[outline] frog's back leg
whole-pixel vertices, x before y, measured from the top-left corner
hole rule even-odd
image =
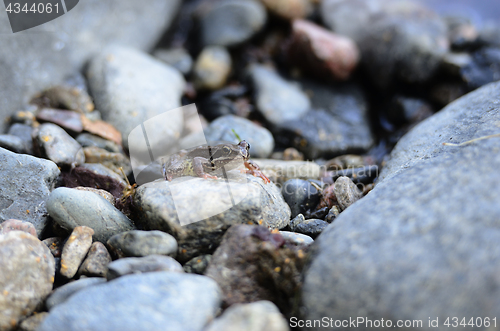
[[[205,179],[209,178],[213,179],[217,179],[217,177],[215,176],[209,175],[209,174],[205,172],[204,167],[209,169],[212,167],[211,163],[208,159],[201,157],[194,157],[193,160],[193,167],[195,174],[199,177],[205,178]]]

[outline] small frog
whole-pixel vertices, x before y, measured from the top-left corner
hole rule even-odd
[[[213,172],[223,168],[228,169],[235,168],[243,162],[245,166],[248,170],[246,172],[262,178],[268,184],[270,181],[260,170],[257,164],[249,159],[250,155],[249,152],[250,146],[244,139],[237,144],[223,144],[212,146],[202,146],[180,151],[180,152],[171,156],[167,163],[163,163],[163,174],[166,180],[170,181],[176,178],[184,176],[196,176],[204,178],[218,179],[217,177],[208,173]]]

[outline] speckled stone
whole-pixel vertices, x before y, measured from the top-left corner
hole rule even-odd
[[[8,219],[1,223],[0,224],[0,234],[5,234],[11,231],[22,231],[30,234],[36,237],[37,237],[36,229],[32,223],[22,221],[13,219]]]
[[[107,270],[107,266],[112,260],[110,255],[108,251],[104,245],[100,242],[94,242],[90,248],[88,253],[81,265],[78,271],[78,275],[84,275],[90,277],[105,277]]]
[[[34,130],[35,154],[46,157],[60,166],[68,166],[82,164],[85,162],[85,157],[81,145],[59,126],[51,123],[44,123]]]
[[[362,193],[353,182],[350,178],[344,176],[340,176],[335,182],[334,191],[341,210],[344,210],[362,197]]]
[[[232,63],[230,54],[224,47],[216,46],[206,46],[199,55],[194,66],[193,75],[194,73],[194,84],[199,89],[215,90],[223,87],[231,71],[231,67]]]
[[[53,286],[55,271],[55,265],[53,256],[45,245],[35,237],[27,233],[20,231],[12,231],[5,234],[0,234],[0,270],[2,270],[2,277],[0,277],[0,287],[3,291],[0,295],[0,330],[14,330],[20,320],[30,315],[35,309],[51,291]]]
[[[48,218],[45,202],[50,192],[54,187],[60,172],[57,166],[54,162],[26,155],[13,153],[0,147],[0,181],[2,185],[0,192],[0,221],[4,221],[8,219],[16,219],[31,222],[35,227],[39,236],[45,228]]]
[[[73,230],[63,247],[61,258],[61,267],[60,274],[68,278],[72,278],[76,273],[92,244],[92,236],[94,232],[91,228],[84,226],[76,226]]]

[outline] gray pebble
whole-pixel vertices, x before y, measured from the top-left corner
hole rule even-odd
[[[76,226],[73,230],[63,247],[61,258],[61,268],[60,273],[67,278],[72,278],[76,273],[80,265],[87,254],[92,244],[92,236],[94,232],[91,228],[84,226]]]
[[[53,191],[47,201],[47,209],[51,217],[63,228],[67,230],[71,230],[78,226],[84,225],[94,229],[94,239],[101,242],[105,243],[112,235],[133,229],[135,227],[130,220],[103,198],[92,192],[88,192],[61,187]]]
[[[175,257],[177,253],[177,242],[173,236],[164,232],[156,230],[148,231],[133,230],[114,235],[107,242],[108,247],[120,257],[139,257],[151,255],[169,255],[167,256]]]
[[[100,242],[94,242],[90,248],[88,253],[80,267],[78,271],[78,275],[84,275],[90,277],[105,277],[107,270],[107,266],[112,260],[110,255],[108,251],[104,245]]]
[[[167,272],[155,272],[136,275],[128,275],[100,285],[96,285],[78,292],[72,296],[63,304],[56,306],[42,324],[38,331],[59,331],[108,330],[122,330],[177,331],[194,330],[201,331],[208,322],[214,318],[220,304],[220,290],[213,280],[205,276]]]
[[[8,133],[9,135],[13,135],[18,137],[21,138],[24,144],[26,152],[26,154],[33,154],[33,150],[32,133],[33,129],[32,126],[18,123],[15,123],[10,126]]]
[[[93,278],[84,278],[74,281],[73,281],[58,288],[47,298],[46,303],[46,308],[50,311],[56,306],[63,303],[74,294],[81,290],[89,287],[95,285],[105,283],[107,279],[103,278],[91,277]]]
[[[193,258],[184,264],[183,267],[184,271],[187,273],[203,274],[207,267],[210,262],[212,255],[208,254],[203,255],[199,256]]]
[[[185,80],[178,71],[146,54],[131,48],[116,46],[110,46],[91,59],[87,73],[90,88],[95,100],[96,108],[101,110],[104,120],[116,127],[121,132],[123,145],[128,148],[129,135],[133,129],[145,121],[173,109],[181,106],[180,99],[185,87]],[[166,141],[175,141],[178,134],[182,128],[182,113],[169,113],[168,122],[162,123],[162,127],[158,129],[153,136],[148,136],[151,147]]]
[[[315,238],[330,224],[320,219],[312,219],[302,220],[297,217],[290,222],[290,229],[295,232],[301,233],[311,237],[311,238]]]
[[[65,131],[60,127],[51,123],[45,123],[36,128],[33,133],[34,137],[33,139],[36,146],[36,152],[40,155],[48,158],[60,166],[76,165],[85,163],[85,157],[82,148],[79,143],[75,140]]]
[[[34,311],[38,304],[42,302],[51,291],[53,286],[55,271],[55,264],[53,256],[45,245],[35,237],[27,233],[19,231],[14,231],[4,234],[0,234],[0,270],[2,270],[2,277],[0,277],[0,288],[3,292],[0,295],[0,330],[12,330],[20,320]]]
[[[35,227],[39,236],[46,225],[48,216],[45,204],[45,200],[53,189],[60,172],[57,166],[54,162],[26,155],[14,153],[0,147],[0,183],[2,183],[2,188],[0,191],[0,221],[11,219],[16,219],[31,222]]]
[[[175,48],[171,49],[157,49],[153,54],[155,58],[170,65],[178,70],[185,75],[189,74],[193,65],[193,60],[189,53],[183,48]]]
[[[130,161],[126,155],[122,153],[113,153],[101,148],[97,147],[84,147],[83,151],[85,155],[85,161],[88,163],[96,163],[101,164],[115,172],[117,174],[123,176],[120,169],[121,167],[126,175],[130,174],[132,170]]]
[[[341,210],[344,210],[362,197],[362,193],[353,182],[350,178],[344,176],[340,176],[335,182],[334,191]]]
[[[101,148],[113,153],[122,153],[123,151],[121,147],[116,143],[89,133],[82,133],[77,136],[76,141],[83,147],[96,147]]]
[[[218,118],[211,123],[210,123],[209,127],[204,130],[206,138],[208,142],[225,141],[237,144],[239,142],[234,133],[233,130],[244,140],[250,144],[250,157],[263,158],[269,157],[273,150],[275,145],[274,139],[271,133],[265,128],[256,124],[245,118],[233,115],[227,115]]]
[[[210,323],[204,331],[286,331],[290,330],[287,319],[282,314],[276,305],[270,301],[263,300],[245,304],[235,304],[226,309],[222,315]]]
[[[130,274],[155,272],[164,271],[176,272],[183,273],[184,271],[181,264],[171,257],[162,255],[149,255],[149,256],[137,258],[135,257],[122,258],[114,261],[108,264],[108,269],[105,277],[110,280]]]
[[[250,68],[248,72],[250,78],[253,84],[255,91],[255,101],[258,111],[271,123],[277,125],[281,124],[286,121],[298,119],[302,116],[310,109],[311,105],[310,101],[307,95],[301,90],[299,86],[295,85],[281,77],[278,73],[271,69],[262,65],[253,64]]]
[[[19,137],[13,135],[7,134],[0,134],[0,147],[7,149],[16,153],[22,153],[20,154],[27,153],[28,151],[24,141]]]
[[[260,2],[248,0],[233,1],[231,0],[220,1],[209,3],[199,7],[197,14],[197,18],[200,24],[200,32],[201,44],[204,46],[208,45],[235,46],[243,43],[247,41],[263,27],[266,21],[267,17],[265,8]]]

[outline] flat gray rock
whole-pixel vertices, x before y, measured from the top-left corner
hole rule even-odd
[[[153,47],[176,15],[180,0],[165,1],[161,0],[149,1],[147,6],[134,0],[113,0],[104,2],[97,0],[81,1],[69,12],[63,16],[39,26],[32,28],[27,32],[13,34],[6,14],[0,18],[0,57],[2,61],[0,67],[0,123],[5,123],[4,119],[15,111],[27,104],[34,94],[46,88],[62,83],[68,75],[75,75],[91,56],[109,44],[117,43],[131,47],[148,50]],[[2,124],[0,132],[5,130]]]
[[[305,275],[302,297],[305,318],[314,319],[327,316],[340,320],[355,316],[362,316],[372,319],[420,319],[424,321],[422,330],[434,330],[428,324],[428,319],[439,319],[441,330],[447,317],[471,318],[480,316],[493,318],[500,315],[500,281],[498,277],[500,258],[498,223],[500,216],[500,177],[497,169],[500,162],[500,137],[494,137],[459,146],[444,146],[443,143],[462,143],[499,132],[500,110],[500,83],[491,83],[459,99],[418,125],[401,139],[393,151],[391,159],[381,174],[381,180],[369,194],[346,209],[319,237],[313,246],[312,261]]]
[[[13,231],[6,234],[0,234],[0,270],[2,270],[2,275],[0,278],[0,287],[2,290],[0,297],[0,330],[13,330],[18,322],[32,313],[38,304],[44,300],[47,295],[51,292],[54,280],[55,270],[54,258],[47,247],[35,237],[27,233],[19,231]]]
[[[100,196],[92,192],[78,190],[64,187],[60,187],[53,191],[47,201],[47,209],[50,216],[64,229],[71,231],[76,227],[84,225],[94,230],[93,239],[105,243],[109,238],[115,234],[134,229],[133,223],[123,214],[106,200]]]
[[[177,253],[177,242],[173,236],[164,232],[156,230],[150,231],[133,230],[121,233],[112,236],[107,242],[108,246],[112,250],[120,257],[141,257],[155,254],[160,255],[167,255],[175,257]]]
[[[2,222],[8,219],[16,219],[32,223],[35,227],[39,236],[47,223],[47,212],[45,204],[45,200],[53,189],[60,172],[57,166],[54,162],[27,155],[13,153],[0,147],[0,181],[2,184],[0,188],[0,221]]]
[[[181,106],[180,99],[184,91],[185,81],[183,77],[177,70],[166,64],[155,59],[149,55],[131,48],[111,46],[102,51],[91,60],[87,73],[90,89],[94,97],[96,108],[102,112],[103,119],[117,128],[121,133],[124,146],[128,146],[129,135],[134,128],[149,119]],[[162,122],[160,127],[155,127],[154,135],[148,135],[150,145],[155,146],[166,141],[175,140],[182,128],[183,119],[181,112],[170,114],[167,122]],[[153,130],[148,126],[148,131]]]
[[[41,325],[39,331],[68,331],[111,330],[134,331],[138,330],[159,331],[201,331],[208,322],[215,317],[220,303],[220,291],[216,283],[208,277],[197,275],[166,272],[157,272],[138,275],[128,275],[101,285],[96,285],[80,291],[72,296],[65,302],[55,307]]]
[[[161,230],[171,234],[177,239],[179,247],[177,259],[184,262],[196,256],[213,252],[225,231],[233,224],[249,223],[266,225],[271,228],[283,228],[288,224],[290,217],[290,209],[283,199],[278,187],[273,183],[265,184],[262,179],[249,175],[243,175],[236,169],[227,173],[230,179],[229,184],[222,178],[216,180],[190,177],[184,177],[178,178],[171,182],[160,180],[142,185],[137,189],[134,202],[136,208],[141,211],[139,222],[143,228]]]
[[[48,310],[52,310],[56,306],[66,301],[70,296],[83,289],[95,285],[105,283],[107,279],[96,277],[89,278],[83,278],[69,283],[62,286],[58,288],[47,298],[46,302],[46,306]]]

